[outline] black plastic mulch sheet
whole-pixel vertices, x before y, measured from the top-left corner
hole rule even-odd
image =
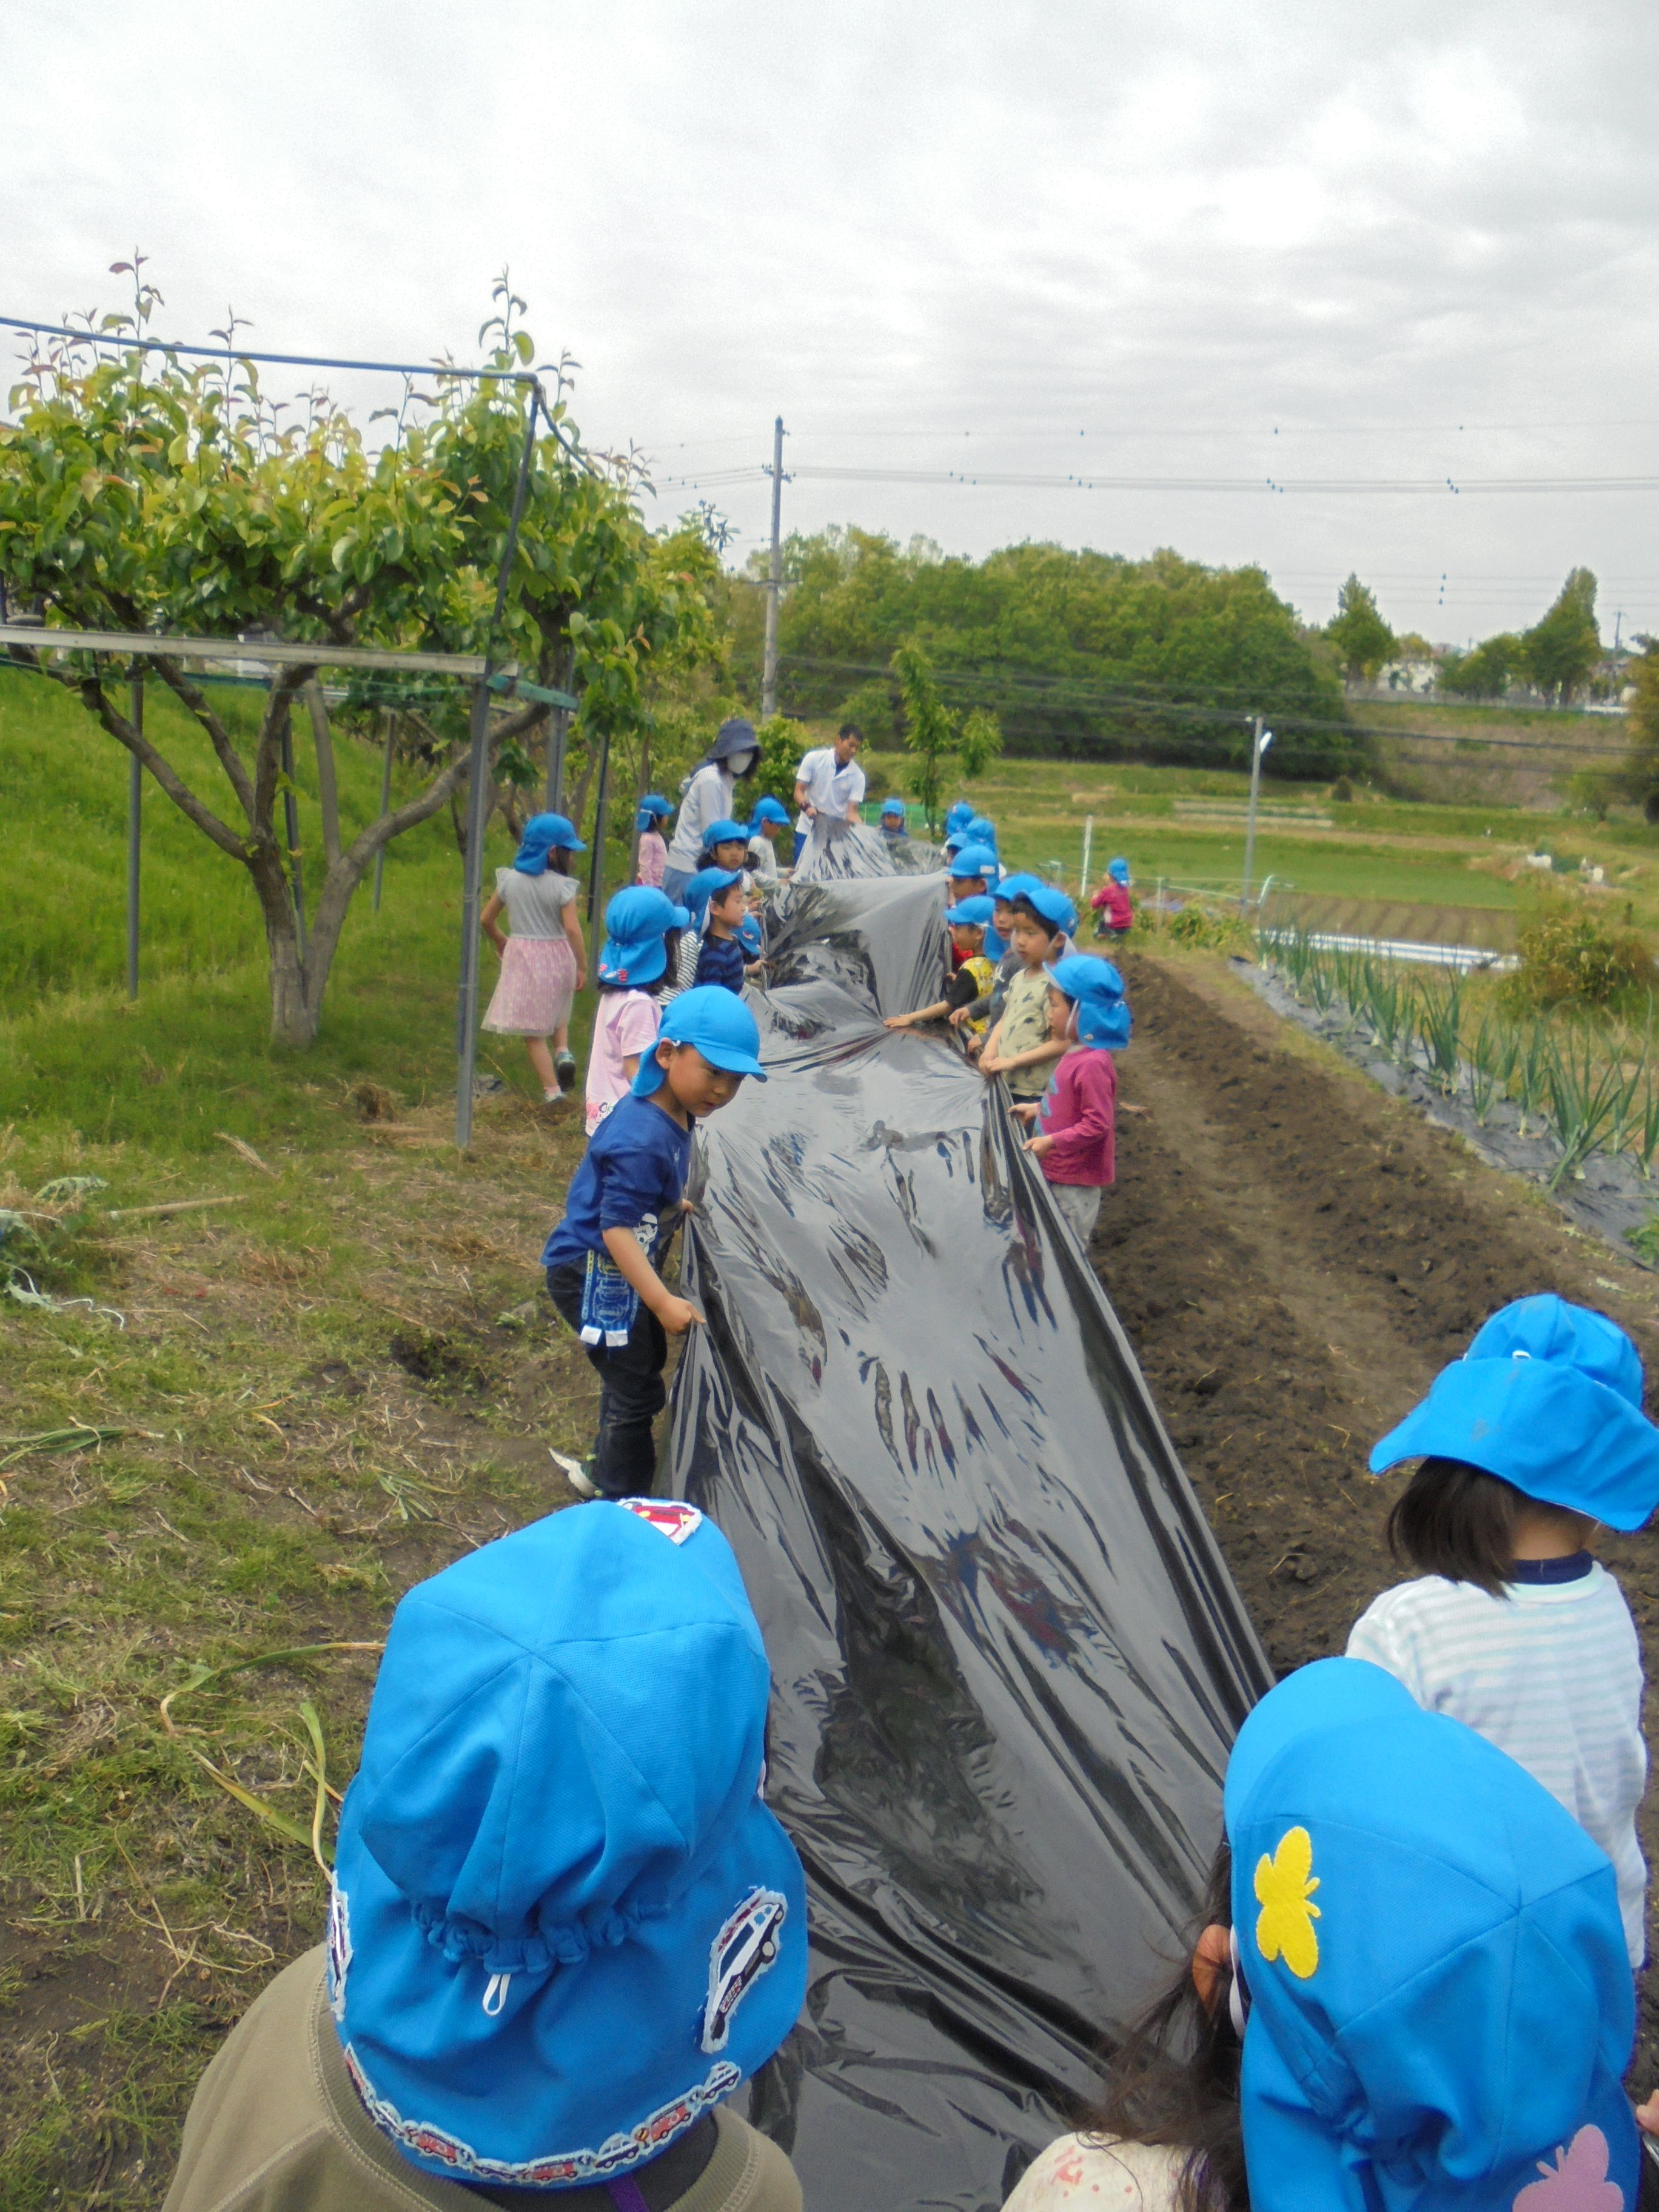
[[[775,1670],[768,1792],[807,1865],[813,1958],[803,2021],[750,2091],[750,2114],[792,2153],[813,2212],[991,2209],[1095,2091],[1100,2049],[1167,1977],[1218,1838],[1220,1783],[1235,1727],[1270,1678],[1252,1630],[1110,1309],[983,1079],[939,1032],[885,1032],[878,1018],[937,998],[943,977],[940,878],[903,876],[801,887],[779,902],[773,988],[755,1000],[769,1074],[704,1125],[684,1268],[708,1326],[690,1333],[674,1387],[671,1447],[673,1489],[708,1509],[736,1547]]]
[[[942,848],[923,839],[890,842],[867,825],[838,823],[824,818],[817,823],[793,871],[794,883],[799,884],[942,871],[945,863]]]

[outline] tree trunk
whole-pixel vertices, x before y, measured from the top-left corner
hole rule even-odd
[[[268,949],[270,1002],[270,1033],[273,1042],[301,1048],[315,1041],[317,1016],[307,987],[307,969],[314,965],[318,948],[314,937],[307,950],[311,957],[301,960],[290,888],[276,851],[256,851],[248,865],[261,908]],[[326,959],[320,972],[326,975]]]

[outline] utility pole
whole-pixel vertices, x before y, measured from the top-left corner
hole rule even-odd
[[[1254,854],[1261,757],[1272,741],[1272,732],[1264,731],[1262,716],[1253,718],[1251,765],[1243,872],[1243,883],[1240,905],[1241,915],[1246,911],[1249,904],[1254,877]]]
[[[775,419],[772,479],[772,504],[770,561],[767,599],[762,700],[762,719],[769,719],[776,711],[779,603],[781,588],[781,507],[784,426],[781,415]]]

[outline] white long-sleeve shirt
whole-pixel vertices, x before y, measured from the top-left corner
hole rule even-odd
[[[706,830],[714,823],[732,817],[735,783],[723,764],[709,762],[697,770],[689,781],[680,801],[667,863],[670,867],[688,872],[695,869],[704,846]]]
[[[1520,1764],[1572,1814],[1613,1863],[1632,1965],[1639,1968],[1644,1954],[1646,1869],[1637,1838],[1635,1815],[1646,1781],[1646,1751],[1639,1722],[1644,1676],[1633,1622],[1619,1583],[1594,1561],[1574,1580],[1507,1584],[1504,1597],[1435,1576],[1414,1579],[1382,1593],[1353,1626],[1346,1655],[1382,1666],[1402,1682],[1422,1707],[1462,1721]]]

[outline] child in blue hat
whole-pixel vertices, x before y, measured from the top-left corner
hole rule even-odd
[[[994,852],[988,848],[969,843],[957,849],[946,866],[947,898],[952,904],[963,899],[988,896],[991,885],[999,879],[1000,872]]]
[[[788,831],[790,817],[779,801],[767,794],[757,801],[750,818],[743,864],[757,884],[765,886],[775,885],[780,877],[775,839],[779,830]]]
[[[1008,987],[1004,1006],[985,1043],[979,1064],[986,1076],[1004,1075],[1014,1102],[1036,1102],[1047,1088],[1053,1063],[1066,1050],[1066,1041],[1053,1036],[1048,1019],[1048,967],[1071,952],[1070,933],[1076,928],[1076,907],[1059,888],[1030,878],[1012,899],[1010,951],[1020,963]]]
[[[715,986],[739,994],[757,963],[743,934],[749,918],[748,897],[740,870],[711,866],[700,870],[688,883],[685,895],[691,926],[679,941],[675,981],[670,995],[698,986]]]
[[[986,1026],[994,1028],[1003,1012],[1008,988],[1024,963],[1010,943],[1014,918],[1013,901],[1022,891],[1042,887],[1042,879],[1026,872],[1005,875],[994,891],[990,892],[993,911],[981,948],[987,957],[995,963],[990,992],[972,1006],[951,1013],[951,1026],[973,1030],[968,1048],[970,1056],[977,1055],[984,1044]],[[1068,939],[1065,951],[1074,950]]]
[[[368,1717],[361,1763],[342,1808],[327,1936],[268,1986],[216,2057],[191,2110],[169,2207],[183,2212],[381,2212],[540,2202],[562,2212],[800,2212],[801,2191],[787,2156],[740,2119],[725,2100],[775,2053],[798,2016],[807,1976],[805,1883],[797,1853],[764,1802],[764,1736],[770,1687],[768,1657],[730,1546],[694,1507],[633,1498],[562,1511],[475,1551],[404,1596],[395,1613]]]
[[[887,798],[881,805],[878,827],[882,836],[888,844],[908,841],[905,801],[896,795]]]
[[[482,1024],[486,1032],[521,1036],[548,1104],[557,1102],[574,1087],[577,1066],[568,1044],[568,1022],[574,993],[586,985],[586,957],[578,906],[580,886],[569,872],[572,854],[587,849],[567,817],[544,812],[526,823],[520,849],[510,866],[496,870],[495,890],[484,906],[479,923],[501,959],[502,970]],[[511,926],[510,936],[501,931],[498,918],[505,910]]]
[[[1117,1080],[1113,1054],[1128,1044],[1132,1021],[1121,975],[1110,963],[1097,957],[1073,954],[1048,967],[1048,1018],[1050,1038],[1060,1041],[1062,1050],[1041,1101],[1015,1105],[1015,1115],[1037,1127],[1024,1146],[1038,1161],[1062,1217],[1085,1250],[1097,1221],[1103,1190],[1114,1183]]]
[[[586,1084],[586,1133],[589,1137],[630,1089],[642,1059],[656,1045],[660,1019],[659,1000],[670,976],[673,947],[690,921],[688,909],[673,904],[659,889],[639,884],[615,893],[605,910],[606,939],[596,964],[599,998]]]
[[[1089,902],[1097,914],[1096,936],[1122,939],[1133,927],[1133,909],[1130,887],[1130,872],[1127,860],[1119,856],[1109,861],[1106,876]]]
[[[959,902],[946,909],[945,921],[951,941],[954,970],[942,999],[911,1012],[886,1018],[884,1026],[890,1029],[904,1029],[944,1018],[974,1005],[989,991],[994,975],[993,963],[983,954],[983,941],[994,908],[989,896],[981,896]]]
[[[735,818],[728,817],[710,823],[704,834],[704,842],[698,860],[698,872],[717,869],[740,873],[744,869],[750,832]],[[690,895],[688,884],[686,896]]]
[[[672,805],[660,794],[651,793],[641,798],[636,814],[637,852],[635,884],[660,890],[667,863],[668,848],[661,826],[672,816]]]
[[[764,1081],[757,1023],[739,997],[716,986],[690,989],[667,1006],[655,1048],[642,1060],[629,1094],[598,1127],[569,1187],[563,1218],[548,1238],[541,1258],[553,1303],[580,1338],[600,1378],[600,1411],[593,1453],[585,1464],[554,1455],[576,1490],[584,1495],[631,1496],[649,1491],[656,1471],[652,1425],[664,1405],[667,1338],[703,1321],[696,1306],[668,1290],[658,1268],[680,1218],[696,1121],[730,1103],[746,1075]]]
[[[1629,1337],[1607,1317],[1545,1294],[1514,1302],[1490,1319],[1419,1405],[1370,1453],[1374,1474],[1414,1458],[1421,1462],[1389,1516],[1389,1544],[1419,1569],[1419,1577],[1382,1594],[1353,1626],[1346,1650],[1395,1674],[1422,1706],[1462,1719],[1522,1765],[1584,1827],[1615,1866],[1632,1966],[1644,1959],[1646,1875],[1634,1824],[1646,1777],[1640,1650],[1622,1590],[1589,1551],[1598,1522],[1626,1531],[1643,1527],[1659,1504],[1659,1431],[1644,1413],[1642,1361]]]

